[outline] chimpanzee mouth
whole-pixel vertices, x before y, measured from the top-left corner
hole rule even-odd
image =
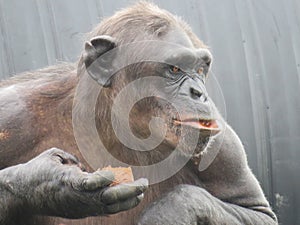
[[[173,119],[173,124],[177,126],[181,125],[182,126],[188,126],[197,129],[205,131],[209,131],[212,134],[216,134],[220,132],[221,130],[221,129],[220,125],[217,120],[213,119],[203,119],[189,118],[187,119],[180,120],[176,119]]]

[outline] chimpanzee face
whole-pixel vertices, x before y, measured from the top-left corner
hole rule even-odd
[[[205,82],[211,62],[211,56],[208,50],[204,49],[191,50],[189,49],[181,49],[181,51],[176,51],[167,58],[164,63],[143,63],[135,72],[139,75],[139,78],[143,77],[145,81],[140,81],[138,86],[135,87],[135,93],[143,93],[148,88],[153,96],[141,99],[132,108],[130,114],[130,123],[131,129],[135,135],[141,138],[147,138],[152,134],[162,135],[161,130],[166,129],[165,136],[165,141],[172,146],[176,146],[180,138],[184,138],[185,142],[189,142],[189,135],[195,132],[199,134],[199,145],[207,142],[210,135],[215,134],[219,132],[219,125],[217,121],[217,114],[214,106],[208,96],[205,86]],[[163,123],[160,125],[149,127],[150,120],[155,117],[163,119]],[[184,126],[186,132],[182,132]]]
[[[219,132],[220,130],[215,107],[209,98],[205,86],[205,81],[211,65],[212,57],[210,53],[207,49],[196,49],[192,47],[190,42],[185,35],[177,34],[178,43],[173,34],[166,37],[164,42],[158,42],[157,47],[155,42],[151,42],[152,47],[147,50],[147,47],[141,48],[139,54],[137,49],[132,50],[132,47],[122,54],[122,58],[116,59],[119,52],[113,52],[108,58],[112,60],[102,59],[95,67],[91,66],[101,54],[117,47],[112,38],[104,36],[97,37],[86,44],[87,53],[85,57],[86,66],[90,75],[102,86],[106,87],[112,98],[112,120],[117,122],[117,126],[125,136],[124,140],[130,142],[130,137],[126,137],[126,133],[132,133],[135,137],[146,140],[149,140],[148,144],[157,140],[162,141],[174,147],[179,143],[180,139],[184,139],[187,146],[190,138],[194,138],[196,133],[198,136],[198,152],[201,151],[211,135]],[[127,61],[135,57],[138,59],[122,68],[112,77],[107,78],[105,74],[114,67],[114,62]],[[153,50],[155,48],[155,57],[143,57]]]

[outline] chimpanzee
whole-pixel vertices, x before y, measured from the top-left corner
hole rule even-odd
[[[244,148],[236,134],[220,115],[207,93],[204,85],[212,61],[212,57],[206,46],[199,40],[183,20],[148,2],[140,2],[102,21],[90,34],[83,53],[77,65],[66,63],[33,72],[28,72],[3,81],[0,86],[0,224],[18,225],[37,224],[41,225],[74,224],[116,224],[129,225],[133,224],[148,225],[156,224],[171,225],[194,224],[279,224],[268,203],[257,180],[248,166]],[[91,160],[106,161],[107,154],[90,154],[93,148],[102,152],[104,147],[114,158],[135,168],[157,165],[162,160],[176,154],[158,174],[163,174],[171,168],[172,175],[155,183],[153,176],[146,179],[138,179],[132,183],[110,186],[114,176],[111,172],[98,170]],[[95,123],[97,137],[103,145],[97,145],[95,137],[88,132],[90,128],[85,121],[91,121]],[[144,91],[149,95],[133,103],[128,103]],[[131,137],[141,140],[136,145],[128,146],[133,143],[126,138]],[[121,92],[134,82],[139,82],[128,92]],[[211,159],[204,170],[199,168],[207,159]],[[154,147],[151,151],[146,147],[154,143]],[[82,143],[87,145],[86,149],[82,149]],[[130,111],[125,108],[131,104]]]

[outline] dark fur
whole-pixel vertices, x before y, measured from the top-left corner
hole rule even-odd
[[[217,139],[208,148],[213,148],[218,142],[223,141],[221,149],[217,157],[211,166],[203,172],[199,172],[192,161],[174,176],[163,182],[152,186],[145,194],[145,200],[133,210],[107,217],[91,217],[79,220],[70,220],[58,218],[38,217],[30,218],[27,212],[19,216],[31,220],[27,224],[107,224],[112,225],[116,224],[129,225],[138,222],[140,213],[144,210],[149,203],[159,198],[156,204],[151,205],[143,214],[139,224],[196,224],[246,224],[277,224],[275,216],[270,208],[256,179],[248,167],[243,147],[233,130],[227,124],[224,141]],[[1,112],[0,125],[0,167],[5,168],[16,164],[25,162],[49,148],[56,147],[76,155],[82,162],[86,164],[78,149],[73,135],[72,120],[72,105],[74,98],[75,87],[79,79],[92,79],[85,76],[84,56],[80,58],[77,70],[73,64],[64,64],[33,72],[20,75],[3,82],[0,87],[0,108]],[[187,35],[195,48],[207,48],[204,44],[196,37],[187,24],[178,18],[152,4],[142,2],[123,10],[111,17],[102,21],[89,35],[88,40],[93,37],[101,35],[108,35],[114,37],[118,45],[135,42],[141,40],[164,40],[172,30],[179,30]],[[118,90],[106,89],[98,103],[97,113],[98,117],[98,128],[106,143],[113,153],[120,156],[126,160],[134,159],[134,163],[138,162],[142,157],[136,160],[133,156],[122,153],[111,130],[103,132],[102,128],[108,126],[109,111],[111,102]],[[121,89],[128,81],[121,77],[114,87]],[[86,97],[94,90],[86,89]],[[146,157],[145,161],[151,164],[152,160]],[[174,189],[178,184],[187,184]],[[87,99],[75,99],[75,101],[83,101]],[[159,196],[167,192],[169,193],[163,197]],[[142,32],[136,32],[138,27]],[[132,66],[130,70],[136,70]],[[67,202],[64,207],[68,208]]]

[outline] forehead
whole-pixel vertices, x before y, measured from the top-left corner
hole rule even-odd
[[[170,65],[178,66],[184,70],[199,65],[201,58],[199,52],[200,49],[195,48],[192,42],[187,33],[180,28],[175,26],[162,36],[157,39],[153,40],[139,41],[134,42],[116,49],[118,59],[115,58],[114,54],[112,54],[111,58],[115,63],[117,68],[122,68],[127,65],[135,64],[141,62],[155,62],[166,63]]]
[[[189,37],[186,32],[185,32],[181,29],[178,27],[173,27],[162,39],[162,41],[169,42],[175,44],[180,45],[184,47],[190,48],[194,48],[194,47]]]

